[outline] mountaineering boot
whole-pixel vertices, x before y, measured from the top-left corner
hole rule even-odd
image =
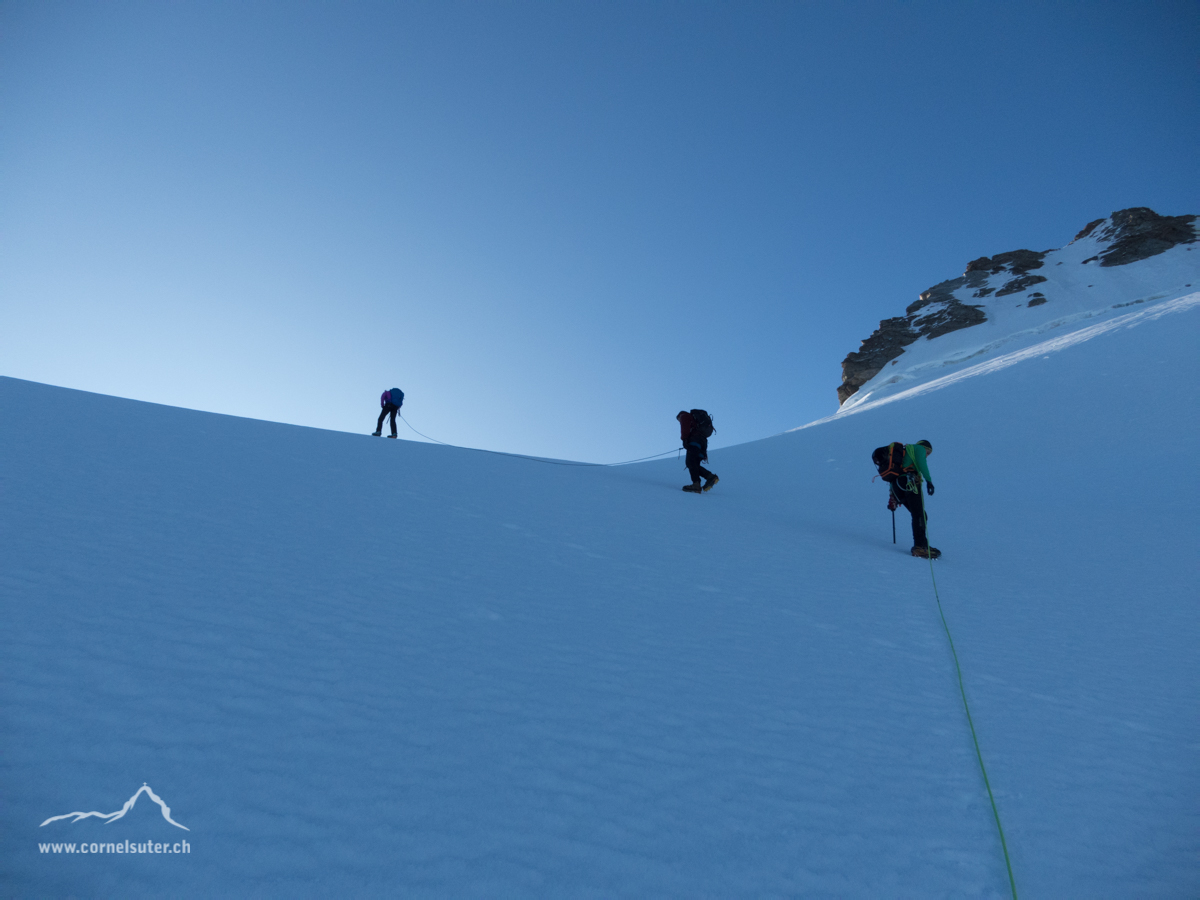
[[[921,547],[914,546],[910,552],[913,557],[932,559],[936,559],[940,557],[941,553],[939,549],[927,546]]]
[[[381,431],[376,431],[372,433],[372,436],[381,436]]]
[[[682,490],[686,492],[697,493],[701,493],[702,489],[700,483],[695,483],[683,486]]]
[[[387,436],[390,439],[397,439],[398,436],[395,434],[391,434]]]
[[[717,477],[714,473],[710,478],[706,479],[701,490],[704,492],[711,490],[719,481],[718,475]]]

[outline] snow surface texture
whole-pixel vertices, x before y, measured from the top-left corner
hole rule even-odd
[[[712,452],[721,484],[706,496],[685,495],[681,460],[615,468],[566,467],[466,450],[242,420],[0,378],[0,507],[3,727],[0,883],[8,896],[1007,897],[1007,877],[925,563],[908,557],[907,516],[897,516],[898,546],[868,454],[885,441],[931,439],[930,536],[945,553],[935,569],[1023,898],[1183,897],[1200,894],[1200,605],[1197,600],[1200,307],[1184,305],[1037,358],[775,438]],[[181,841],[190,854],[75,855],[38,852],[39,842]],[[43,821],[72,810],[115,810],[147,782],[187,833],[144,799],[119,820]]]
[[[1014,275],[1005,270],[985,280],[980,288],[965,285],[952,293],[959,302],[983,308],[987,321],[931,339],[923,337],[909,345],[841,405],[844,413],[942,377],[962,367],[994,359],[1085,326],[1121,316],[1144,305],[1179,299],[1200,289],[1200,243],[1180,244],[1150,258],[1118,266],[1102,267],[1096,257],[1112,245],[1100,237],[1105,228],[1095,228],[1091,233],[1058,250],[1047,252],[1040,266],[1029,273],[1046,279],[1014,294],[979,297],[978,292],[1002,290]],[[921,316],[937,314],[938,303],[921,310]]]

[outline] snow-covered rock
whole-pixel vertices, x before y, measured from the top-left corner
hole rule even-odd
[[[1087,224],[1065,248],[1040,252],[1017,250],[971,261],[962,276],[942,282],[922,293],[906,310],[905,316],[883,320],[877,330],[843,361],[843,381],[837,390],[840,404],[861,404],[945,373],[939,369],[1009,351],[1054,329],[1074,327],[1088,319],[1115,313],[1133,304],[1151,303],[1181,296],[1200,283],[1200,253],[1195,253],[1197,215],[1164,217],[1147,208],[1130,208]]]

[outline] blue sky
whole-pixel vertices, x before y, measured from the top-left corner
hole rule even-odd
[[[604,462],[647,455],[676,446],[675,411],[701,405],[715,415],[718,446],[760,438],[834,412],[841,360],[884,319],[982,254],[1063,246],[1086,222],[1127,206],[1149,206],[1164,214],[1200,213],[1200,8],[1194,3],[7,3],[0,4],[0,374],[162,403],[347,431],[372,430],[382,388],[403,387],[409,420],[428,435],[470,446]]]

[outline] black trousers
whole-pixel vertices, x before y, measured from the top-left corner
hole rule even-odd
[[[376,432],[381,432],[384,420],[390,413],[390,420],[391,436],[397,436],[396,414],[400,408],[389,402],[382,410],[377,423]]]
[[[908,483],[903,481],[898,484],[892,482],[891,487],[892,495],[908,510],[912,518],[912,530],[914,547],[924,547],[929,546],[926,531],[927,514],[924,509],[920,482],[914,482],[915,491],[906,490],[904,486]]]
[[[702,477],[706,479],[713,477],[712,473],[701,465],[705,455],[698,447],[687,445],[686,452],[685,464],[691,476],[693,484],[699,484]]]

